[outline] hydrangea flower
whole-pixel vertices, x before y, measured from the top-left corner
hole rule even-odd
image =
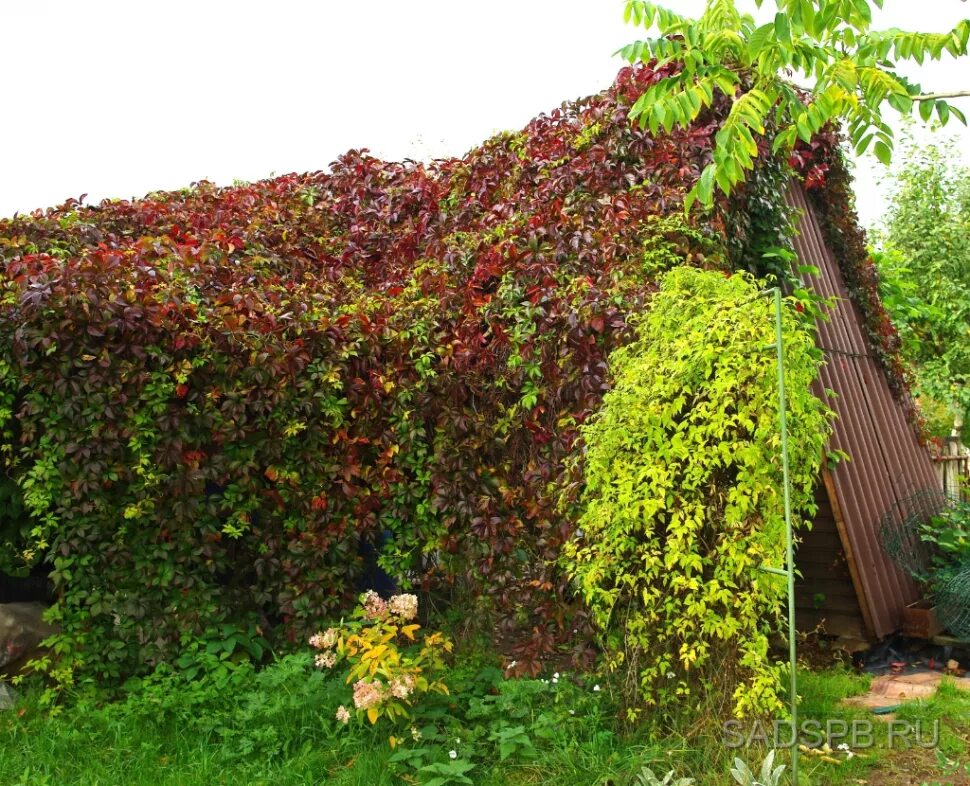
[[[337,630],[333,628],[328,628],[325,632],[312,635],[309,639],[310,646],[316,649],[328,649],[332,647],[336,644],[338,636]]]
[[[393,696],[400,699],[405,699],[412,693],[414,686],[414,677],[408,673],[390,680],[390,691]]]
[[[361,597],[361,603],[365,617],[369,619],[376,620],[382,619],[387,614],[387,603],[374,590],[369,590]]]
[[[412,594],[399,594],[391,597],[388,603],[389,612],[405,621],[413,620],[416,617],[418,608],[418,600],[416,596]]]
[[[381,703],[385,697],[385,689],[383,683],[379,680],[368,682],[360,680],[354,684],[353,694],[354,704],[357,709],[364,710]]]

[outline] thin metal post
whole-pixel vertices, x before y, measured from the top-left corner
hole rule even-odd
[[[798,786],[797,701],[797,673],[794,574],[794,535],[792,522],[787,422],[786,411],[787,407],[785,383],[782,308],[782,293],[779,286],[774,289],[775,323],[775,347],[776,351],[779,395],[779,423],[781,442],[783,476],[784,512],[786,528],[786,568],[788,588],[789,646],[790,670],[790,695],[792,732],[791,763],[791,773],[793,786]]]

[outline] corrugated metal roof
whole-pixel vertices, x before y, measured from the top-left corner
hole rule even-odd
[[[879,531],[882,517],[919,491],[938,486],[929,452],[921,444],[903,409],[893,397],[886,378],[868,344],[857,307],[851,302],[838,265],[826,245],[820,225],[800,185],[793,181],[788,194],[789,203],[802,211],[794,246],[801,263],[817,266],[821,275],[805,278],[814,290],[825,297],[835,296],[837,301],[828,318],[818,325],[818,341],[826,359],[815,387],[818,394],[831,389],[837,396],[828,403],[838,415],[829,447],[847,453],[851,460],[840,462],[832,473],[833,486],[844,523],[844,547],[856,563],[861,606],[866,610],[876,638],[899,630],[901,609],[920,597],[915,584],[891,561],[883,546]]]

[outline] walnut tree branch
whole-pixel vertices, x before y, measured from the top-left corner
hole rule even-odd
[[[943,92],[926,94],[914,96],[912,100],[923,101],[964,97],[970,97],[970,90],[964,90],[966,91]]]

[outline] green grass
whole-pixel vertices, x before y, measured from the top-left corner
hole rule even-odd
[[[391,782],[383,776],[384,763],[389,753],[386,737],[366,728],[353,737],[335,734],[332,725],[323,722],[327,692],[320,676],[307,673],[302,663],[286,661],[257,675],[247,670],[221,684],[199,686],[155,684],[125,701],[104,704],[83,700],[53,717],[34,706],[35,693],[25,697],[23,718],[12,712],[0,716],[0,783],[35,786],[76,784],[80,786],[160,784],[186,786],[217,784],[316,784],[323,781],[343,784]]]
[[[890,717],[900,724],[922,725],[920,733],[923,742],[932,742],[932,722],[939,721],[939,745],[930,751],[909,745],[900,735],[890,744],[888,718],[878,716],[866,709],[843,704],[843,699],[866,693],[872,678],[839,667],[820,671],[801,671],[799,675],[800,705],[800,720],[844,722],[850,726],[854,721],[872,724],[872,744],[853,748],[854,757],[846,758],[844,754],[832,756],[841,762],[834,764],[812,754],[801,754],[800,767],[806,782],[815,786],[840,786],[865,782],[909,784],[909,780],[880,780],[891,775],[903,759],[909,771],[925,768],[928,783],[935,783],[934,776],[946,772],[938,763],[940,757],[955,762],[970,760],[970,692],[957,689],[952,681],[944,679],[933,698],[903,703]],[[783,754],[778,760],[788,762],[788,756]],[[757,754],[746,758],[757,760]]]
[[[37,706],[38,687],[27,692],[19,710],[0,714],[0,783],[10,786],[210,786],[217,784],[284,786],[327,783],[337,786],[419,783],[417,768],[390,761],[420,749],[423,760],[449,766],[451,748],[475,767],[466,776],[480,786],[559,785],[636,786],[635,776],[645,764],[660,774],[671,769],[696,779],[698,786],[725,785],[730,761],[738,753],[754,766],[764,754],[764,747],[738,751],[724,748],[719,733],[686,736],[622,730],[615,720],[616,708],[605,691],[593,692],[589,683],[564,677],[555,685],[537,680],[496,681],[496,670],[479,663],[455,670],[455,693],[420,719],[427,737],[391,751],[387,727],[340,727],[332,719],[345,687],[310,667],[308,658],[288,657],[257,673],[247,668],[221,671],[217,677],[188,683],[169,676],[137,684],[126,699],[110,702],[81,696],[53,717]],[[970,695],[944,682],[935,698],[902,707],[896,717],[911,722],[941,721],[941,750],[950,760],[966,760],[970,733]],[[800,674],[803,719],[873,719],[871,714],[839,704],[843,698],[866,690],[868,679],[840,669]],[[877,746],[837,766],[804,756],[803,770],[812,786],[836,786],[868,779],[898,753],[884,750],[885,728],[876,720]],[[519,747],[502,762],[498,744],[489,736],[522,726],[530,749]]]
[[[933,698],[927,701],[917,701],[904,704],[896,713],[897,718],[914,724],[920,722],[925,728],[924,738],[929,739],[929,725],[935,722],[939,722],[939,750],[949,758],[961,761],[970,761],[970,692],[958,689],[953,681],[944,679]]]

